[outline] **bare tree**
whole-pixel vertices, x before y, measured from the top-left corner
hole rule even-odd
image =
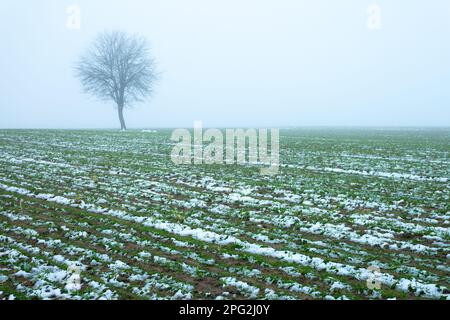
[[[123,108],[132,106],[133,102],[143,101],[152,94],[154,85],[157,75],[154,62],[150,55],[147,41],[143,38],[132,36],[120,31],[102,32],[97,38],[90,49],[81,57],[76,66],[77,76],[81,81],[84,91],[97,97],[103,100],[113,100],[117,106],[119,118],[122,130],[126,130],[126,126],[123,114]]]

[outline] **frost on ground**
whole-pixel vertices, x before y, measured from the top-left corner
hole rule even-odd
[[[215,165],[177,166],[170,161],[170,130],[124,132],[98,131],[0,130],[0,299],[362,299],[449,299],[450,216],[449,203],[450,185],[449,130],[281,130],[281,167],[279,176],[261,176],[256,166]]]

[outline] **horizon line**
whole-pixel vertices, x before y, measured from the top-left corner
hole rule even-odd
[[[314,128],[325,128],[344,129],[348,128],[361,129],[450,129],[450,125],[294,125],[296,126],[288,125],[282,126],[203,126],[202,129],[208,129],[212,128],[223,129],[233,128],[258,129],[266,128],[267,129],[291,129]],[[80,131],[84,130],[101,131],[101,130],[108,131],[121,131],[121,128],[111,127],[49,127],[14,127],[8,128],[0,127],[0,130],[69,130]],[[178,126],[157,126],[153,127],[149,126],[150,127],[132,127],[127,129],[126,131],[146,130],[155,129],[171,129],[184,128],[191,129],[194,127]]]

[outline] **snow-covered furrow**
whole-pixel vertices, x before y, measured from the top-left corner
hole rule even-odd
[[[286,251],[280,251],[271,247],[267,247],[241,240],[235,237],[221,235],[211,231],[206,231],[200,228],[193,229],[182,224],[164,221],[150,217],[137,217],[123,211],[115,210],[110,210],[90,204],[79,205],[68,199],[60,196],[44,194],[34,194],[28,190],[20,188],[0,184],[0,188],[10,192],[14,192],[22,195],[36,198],[64,205],[69,205],[75,207],[80,207],[91,212],[111,216],[169,232],[180,236],[193,238],[201,241],[223,245],[239,245],[241,250],[249,253],[278,259],[283,261],[292,262],[319,270],[324,270],[331,273],[352,277],[358,280],[364,281],[373,276],[373,273],[367,269],[358,268],[348,265],[332,262],[326,262],[322,259],[318,258],[312,258],[302,254]],[[391,275],[387,273],[383,273],[379,276],[380,282],[390,287],[393,286],[397,289],[403,291],[413,290],[418,295],[433,298],[449,297],[449,293],[444,293],[447,289],[434,284],[422,283],[414,279],[405,279],[407,278],[396,279]]]
[[[374,177],[378,177],[396,179],[405,179],[417,181],[436,182],[441,183],[445,183],[449,181],[449,177],[429,177],[403,173],[393,172],[384,172],[367,170],[367,171],[348,169],[325,167],[305,166],[305,167],[293,165],[286,165],[286,167],[296,169],[308,170],[318,172],[324,172],[339,173],[353,175],[357,175]]]
[[[163,265],[167,266],[170,260],[148,253],[144,251],[139,252],[139,257],[136,257],[137,261],[141,261],[147,264],[149,259],[154,260],[159,262]],[[70,246],[64,244],[64,242],[59,242],[58,247],[62,249],[70,249],[69,252],[75,252],[82,257],[93,257],[94,252],[78,247],[74,248]],[[191,267],[184,262],[182,264],[183,270],[190,272],[194,272],[194,274],[199,271],[198,269]],[[24,215],[14,214],[6,214],[5,216],[9,218],[13,221],[16,221],[18,216],[23,219]],[[32,238],[40,243],[45,245],[49,240],[45,240],[34,238]],[[108,234],[115,234],[118,239],[120,239],[120,232],[114,232],[113,233],[111,229]],[[102,255],[101,260],[112,261],[112,259],[105,255]],[[37,228],[27,229],[28,234],[36,236],[33,230]],[[91,235],[89,238],[89,243],[95,244],[97,242]],[[64,235],[70,239],[74,239],[69,233],[77,233],[69,231]],[[126,286],[115,280],[112,282],[116,285],[120,285],[120,287]],[[36,220],[32,221],[31,222],[29,218],[27,221],[33,225],[36,224]],[[106,284],[110,283],[112,278],[108,278],[111,280],[105,279],[104,283]],[[130,241],[130,234],[123,240]],[[55,240],[50,240],[53,249]],[[106,242],[111,243],[115,242],[112,238]],[[153,243],[148,243],[146,242],[143,247],[151,245]],[[140,276],[135,274],[135,275],[131,277],[143,277],[144,275]],[[245,277],[249,276],[249,274],[244,274]],[[58,240],[64,240],[64,238],[59,238]],[[86,241],[86,234],[83,240]],[[180,252],[176,252],[176,254],[180,254]],[[127,256],[129,253],[127,251]]]

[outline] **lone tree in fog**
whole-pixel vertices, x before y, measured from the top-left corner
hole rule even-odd
[[[143,38],[132,36],[120,31],[114,31],[112,32],[105,32],[99,35],[89,50],[81,57],[76,66],[77,76],[81,81],[84,91],[97,97],[103,100],[111,100],[115,102],[122,130],[126,130],[126,126],[122,110],[126,107],[131,107],[133,102],[143,101],[152,94],[155,81],[157,77],[154,64],[154,60],[151,58],[147,41]]]

